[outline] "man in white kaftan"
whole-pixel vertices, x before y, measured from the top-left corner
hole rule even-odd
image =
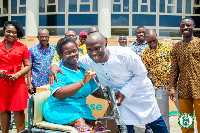
[[[108,61],[104,63],[96,63],[87,55],[81,56],[79,62],[83,66],[87,69],[89,68],[93,69],[96,73],[100,83],[103,87],[107,86],[114,90],[114,92],[120,91],[125,97],[120,107],[118,106],[121,113],[122,118],[126,125],[143,125],[149,123],[158,119],[161,115],[155,97],[155,90],[150,80],[147,76],[147,71],[140,58],[140,57],[130,50],[131,49],[125,48],[112,46],[107,48],[110,53]]]
[[[90,68],[95,71],[100,83],[103,87],[108,86],[116,92],[115,94],[118,102],[118,106],[121,114],[122,119],[126,125],[144,125],[148,123],[154,133],[168,133],[167,128],[164,121],[161,116],[160,111],[155,98],[155,91],[152,84],[150,80],[147,76],[147,71],[141,60],[139,56],[134,53],[133,51],[128,48],[118,47],[107,47],[106,41],[104,37],[103,37],[101,33],[95,32],[88,35],[86,42],[86,46],[88,55],[80,56],[79,61],[80,65],[85,68]],[[60,71],[57,68],[56,72]],[[55,76],[57,74],[51,74]]]

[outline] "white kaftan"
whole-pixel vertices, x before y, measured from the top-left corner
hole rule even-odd
[[[122,119],[126,125],[144,125],[148,123],[152,122],[156,120],[161,116],[159,108],[156,101],[155,94],[155,90],[150,80],[147,76],[147,71],[140,58],[138,55],[128,48],[111,46],[112,47],[107,47],[110,53],[108,61],[104,63],[96,63],[90,59],[88,55],[84,55],[80,57],[79,62],[85,69],[89,68],[93,69],[96,73],[100,83],[103,87],[108,86],[114,90],[114,92],[120,91],[125,97],[124,101],[122,102],[121,106],[118,106],[121,113]]]

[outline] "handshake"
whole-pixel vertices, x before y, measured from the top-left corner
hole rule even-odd
[[[93,71],[87,71],[87,74],[90,75],[94,75],[97,74]]]

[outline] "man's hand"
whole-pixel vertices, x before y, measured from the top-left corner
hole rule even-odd
[[[34,92],[33,86],[32,83],[27,83],[27,87],[28,93],[33,94]]]
[[[124,95],[122,93],[121,94],[119,90],[117,93],[115,93],[117,105],[120,106],[122,103],[124,99]]]
[[[54,85],[54,81],[56,78],[56,82],[58,82],[57,75],[58,72],[61,72],[63,75],[64,73],[56,64],[52,64],[54,65],[51,65],[50,70],[49,81],[52,87]]]
[[[174,101],[176,101],[175,95],[175,91],[174,86],[170,91],[169,95],[171,100]]]

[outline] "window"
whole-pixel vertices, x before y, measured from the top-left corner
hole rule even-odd
[[[20,5],[26,5],[26,0],[20,0]]]
[[[132,26],[156,26],[156,15],[152,15],[140,14],[133,14],[132,17]]]
[[[200,7],[194,7],[193,10],[193,14],[200,14]]]
[[[191,14],[191,0],[186,0],[186,2],[185,7],[186,5],[185,9],[186,7],[185,12],[187,14]]]
[[[25,14],[26,12],[26,1],[24,0],[19,0],[21,1],[15,0],[11,0],[11,14],[19,14],[17,13],[21,14]],[[18,4],[19,1],[19,6]]]
[[[47,8],[47,12],[56,12],[56,5],[55,0],[48,0]]]
[[[55,15],[39,15],[39,26],[65,26],[65,14],[57,14]]]
[[[171,13],[169,14],[176,13],[182,13],[182,0],[160,0],[160,5],[159,9],[160,13]]]
[[[26,17],[24,16],[11,16],[11,20],[18,20],[21,24],[24,28],[25,26],[26,19],[25,21]]]
[[[83,4],[85,5],[81,4],[80,7],[80,12],[90,12],[90,5],[88,4]]]
[[[177,13],[182,13],[182,0],[177,0]]]
[[[178,30],[172,29],[160,29],[159,32],[159,36],[168,37],[182,37],[182,33],[181,35],[180,30],[176,29]]]
[[[198,16],[187,16],[185,17],[189,17],[193,19],[195,23],[195,28],[200,28],[200,22],[199,24],[200,20],[200,17]],[[200,37],[200,36],[199,35],[199,37]]]
[[[13,14],[17,14],[17,0],[11,0],[11,13]]]
[[[58,36],[56,35],[63,36],[65,33],[65,28],[47,28],[48,32],[49,30],[49,35],[52,36]],[[55,45],[56,45],[56,44],[55,43]]]
[[[182,16],[167,15],[160,15],[159,20],[159,26],[174,27],[179,27],[180,25],[180,21],[182,20]]]
[[[68,25],[71,26],[79,26],[83,25],[87,26],[86,25],[90,26],[95,25],[93,26],[98,25],[98,14],[69,14],[68,17]]]
[[[129,0],[113,0],[113,12],[129,12]]]
[[[147,0],[142,0],[142,2],[140,6],[141,8],[141,12],[148,12],[148,5]]]
[[[200,5],[200,1],[198,0],[194,0],[194,5]]]
[[[129,15],[127,14],[112,14],[111,17],[111,26],[129,26]]]
[[[156,0],[150,0],[150,12],[156,12]]]
[[[8,12],[8,0],[3,0],[3,14],[7,14]]]
[[[93,12],[97,12],[98,10],[98,1],[97,0],[93,0]]]
[[[77,12],[77,0],[69,0],[69,12]]]
[[[133,0],[132,3],[132,12],[138,12],[138,0]]]
[[[127,36],[129,35],[129,28],[111,28],[111,35],[119,35],[123,34]]]
[[[167,9],[167,13],[175,13],[175,0],[168,0]]]
[[[165,13],[165,0],[160,0],[160,4],[159,8],[160,6],[160,11],[161,13]]]
[[[47,5],[47,12],[56,12],[56,5]]]
[[[65,0],[58,0],[58,12],[65,12]]]
[[[69,7],[68,11],[71,12],[97,12],[98,6],[98,0],[80,0],[79,3],[79,5],[77,1],[78,0],[69,0]]]
[[[132,0],[132,12],[156,12],[156,0]]]
[[[45,0],[39,0],[39,11],[40,13],[45,12]]]
[[[3,27],[5,22],[8,21],[8,17],[6,16],[4,17],[0,17],[0,27]]]
[[[19,10],[19,14],[25,14],[26,12],[26,0],[20,0]]]

